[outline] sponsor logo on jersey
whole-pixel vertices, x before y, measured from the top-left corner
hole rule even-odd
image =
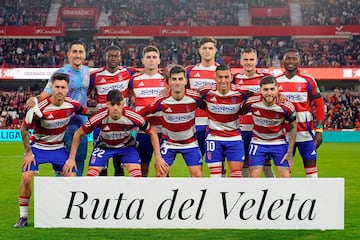
[[[210,106],[209,110],[214,113],[235,113],[237,112],[237,108],[235,106],[219,105],[213,105],[211,106]]]
[[[118,82],[120,83],[113,84],[109,84],[101,86],[98,87],[98,93],[101,94],[106,94],[111,90],[118,89],[116,90],[124,91],[127,87],[127,82]]]
[[[139,96],[156,96],[160,94],[162,90],[163,89],[141,89],[141,91],[139,91]]]
[[[167,121],[172,123],[187,122],[193,119],[194,119],[194,114],[179,115],[175,115],[171,114],[173,115],[167,115],[163,117],[167,120]]]
[[[122,139],[128,136],[129,136],[129,132],[126,132],[122,131],[120,132],[102,132],[101,136],[106,139]]]
[[[215,83],[215,80],[195,80],[197,81],[192,81],[192,85],[191,87],[196,89],[202,86],[209,86]]]
[[[278,121],[278,120],[267,119],[261,118],[256,117],[255,119],[254,117],[254,122],[256,125],[263,126],[273,126],[277,125]]]
[[[306,102],[307,100],[307,94],[306,92],[302,92],[294,93],[296,92],[288,93],[284,93],[283,91],[283,93],[287,99],[291,102]]]
[[[67,118],[65,119],[55,121],[57,120],[53,120],[45,121],[44,122],[43,126],[46,128],[60,128],[66,125],[69,121],[69,119]]]

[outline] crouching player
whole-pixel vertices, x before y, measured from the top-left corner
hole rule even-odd
[[[124,100],[122,94],[119,90],[112,90],[108,92],[106,100],[106,107],[102,109],[94,115],[80,128],[75,132],[68,161],[69,164],[64,166],[65,170],[69,169],[75,161],[75,156],[80,140],[83,135],[91,133],[97,126],[100,130],[99,135],[94,144],[94,148],[91,154],[87,176],[99,176],[102,169],[107,167],[109,158],[116,156],[124,165],[127,169],[131,177],[141,177],[140,160],[131,131],[134,127],[138,127],[143,131],[150,135],[151,142],[154,149],[155,157],[155,164],[160,166],[160,169],[166,173],[168,170],[168,166],[161,157],[158,137],[156,132],[144,118],[130,108],[124,106]]]
[[[39,102],[38,106],[35,106],[36,110],[32,109],[28,111],[26,118],[21,127],[22,140],[25,150],[24,158],[22,162],[22,173],[19,196],[20,218],[14,227],[19,228],[27,226],[28,210],[32,187],[31,185],[34,174],[38,172],[38,168],[40,164],[49,163],[53,164],[53,169],[65,176],[76,176],[76,163],[68,164],[66,172],[63,167],[68,159],[68,153],[64,144],[64,139],[65,131],[71,117],[74,113],[79,114],[88,114],[88,109],[81,106],[80,103],[69,98],[65,98],[69,90],[68,84],[69,82],[69,75],[62,73],[55,73],[51,79],[52,83],[51,87],[52,95]],[[29,138],[28,131],[29,127],[34,129],[33,133]],[[29,115],[36,113],[37,116]]]
[[[278,101],[278,88],[276,78],[268,76],[260,80],[260,91],[261,95],[250,97],[244,105],[245,112],[251,112],[254,122],[253,135],[250,143],[249,152],[249,159],[250,177],[260,177],[267,155],[269,155],[273,160],[280,177],[290,177],[293,160],[293,151],[295,144],[297,130],[296,125],[296,118],[295,107],[291,102],[287,101],[282,102]],[[288,134],[288,143],[286,138],[285,125],[285,121],[288,121],[290,126],[290,130]]]

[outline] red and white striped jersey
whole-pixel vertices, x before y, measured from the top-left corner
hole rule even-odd
[[[192,90],[186,89],[184,97],[180,100],[176,100],[171,96],[171,92],[169,92],[169,96],[158,96],[151,105],[142,109],[139,114],[144,116],[150,113],[160,112],[162,124],[162,140],[165,140],[167,145],[171,146],[172,148],[183,149],[195,147],[199,146],[196,138],[195,129],[195,110],[200,106],[202,101],[200,95]]]
[[[101,108],[105,107],[106,103],[106,96],[110,90],[117,89],[121,91],[123,95],[125,101],[125,105],[128,106],[128,87],[131,76],[135,73],[135,69],[131,68],[120,67],[113,73],[109,72],[105,66],[92,72],[90,76],[90,80],[89,93],[92,89],[96,89],[96,98],[97,108]]]
[[[147,74],[143,73],[142,74],[134,75],[131,80],[129,86],[132,90],[134,94],[135,98],[135,110],[138,112],[143,108],[150,105],[152,103],[156,96],[158,96],[165,87],[167,87],[166,79],[164,78],[162,74],[158,73],[151,76]],[[161,121],[158,113],[154,114],[146,116],[151,125],[155,128],[156,132],[161,133]]]
[[[240,110],[244,102],[248,96],[244,93],[238,90],[234,84],[231,84],[231,88],[229,92],[224,95],[216,90],[216,84],[211,86],[201,87],[199,90],[201,96],[206,103],[206,109],[208,116],[208,125],[207,130],[208,134],[207,139],[210,140],[224,140],[222,141],[231,140],[240,140],[242,139],[240,134],[239,123]]]
[[[260,80],[266,76],[267,76],[271,75],[266,73],[256,71],[254,75],[250,77],[246,76],[244,72],[241,72],[234,75],[234,82],[238,87],[240,89],[245,91],[246,90],[256,93],[260,93],[260,88],[259,84]],[[245,115],[240,116],[240,127],[241,131],[252,131],[253,127],[253,120],[251,115],[251,111]]]
[[[124,107],[121,117],[117,120],[112,119],[109,115],[107,107],[99,111],[88,120],[82,127],[82,128],[87,135],[92,132],[96,127],[100,128],[99,136],[94,145],[107,148],[119,148],[129,144],[131,145],[135,143],[131,134],[131,130],[135,127],[139,127],[139,128],[149,134],[150,128],[150,124],[141,116],[133,110],[127,107]]]
[[[190,89],[194,90],[198,90],[200,86],[201,87],[204,86],[209,86],[215,83],[215,72],[216,68],[220,64],[216,63],[214,65],[207,67],[203,66],[202,64],[198,64],[193,66],[189,66],[186,68],[187,74],[186,76],[188,80],[189,81]],[[196,112],[196,125],[207,125],[207,116],[206,112],[202,109],[197,109]]]
[[[71,117],[74,113],[79,114],[86,114],[88,109],[84,107],[77,101],[73,100],[70,98],[66,98],[61,106],[57,106],[51,103],[50,97],[48,97],[39,102],[38,106],[43,115],[42,118],[34,117],[33,122],[31,123],[25,123],[28,128],[32,128],[34,129],[33,133],[30,137],[30,144],[35,147],[40,149],[49,150],[58,149],[64,147],[63,139],[65,134],[66,129]]]
[[[278,84],[279,88],[278,88],[281,93],[286,96],[287,99],[294,104],[296,110],[297,128],[297,134],[296,141],[298,142],[309,141],[313,140],[313,135],[312,131],[314,130],[312,110],[311,104],[312,100],[320,97],[320,92],[318,88],[317,84],[313,77],[307,75],[303,75],[299,73],[290,79],[288,79],[285,74],[285,73],[277,77]]]
[[[285,121],[291,122],[296,120],[295,106],[291,102],[287,101],[283,103],[275,103],[271,106],[266,106],[262,100],[262,96],[258,95],[258,96],[251,97],[245,102],[244,108],[252,113],[253,123],[254,123],[253,130],[252,143],[265,144],[273,145],[282,144],[286,143]]]

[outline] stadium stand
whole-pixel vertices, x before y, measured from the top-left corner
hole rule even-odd
[[[218,44],[219,54],[224,62],[233,67],[239,67],[239,54],[242,49],[248,47],[253,47],[258,51],[259,57],[258,67],[269,67],[276,66],[274,63],[281,59],[285,50],[290,47],[301,49],[302,65],[308,67],[339,67],[360,66],[360,38],[354,38],[353,40],[341,39],[324,39],[320,40],[316,39],[299,39],[295,40],[287,38],[274,37],[270,38],[238,39],[219,39]],[[198,62],[199,58],[197,51],[197,41],[190,38],[155,38],[154,40],[108,39],[99,39],[87,43],[87,64],[91,67],[97,67],[105,65],[105,61],[103,57],[104,49],[108,46],[114,44],[122,47],[122,53],[123,65],[137,67],[141,67],[141,51],[142,47],[148,44],[152,44],[156,45],[160,48],[162,59],[161,66],[167,66],[175,64],[184,65],[189,65]],[[0,65],[4,67],[59,67],[63,65],[66,57],[67,41],[62,38],[52,40],[44,39],[0,39]]]

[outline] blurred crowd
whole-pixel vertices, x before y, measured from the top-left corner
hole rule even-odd
[[[289,1],[285,0],[241,0],[237,1],[225,0],[134,0],[130,2],[121,0],[57,0],[65,7],[98,7],[109,14],[109,25],[129,26],[140,25],[153,25],[214,26],[239,25],[239,14],[240,10],[247,6],[249,10],[254,7],[259,7],[263,8],[276,7],[289,8]],[[360,6],[359,1],[353,0],[318,0],[314,1],[304,0],[300,0],[303,25],[356,25],[360,24]],[[0,0],[0,25],[20,26],[45,25],[46,18],[49,12],[51,0],[19,0],[15,1],[11,0]],[[258,23],[266,25],[266,21]]]
[[[360,65],[360,38],[353,38],[352,40],[340,39],[309,39],[295,40],[288,38],[274,37],[270,38],[238,39],[219,39],[217,47],[218,51],[216,58],[219,62],[223,62],[233,67],[240,67],[240,54],[241,50],[247,47],[254,47],[258,52],[259,60],[258,67],[279,67],[284,53],[287,48],[294,47],[300,50],[301,54],[301,64],[305,67],[354,67]],[[150,44],[155,45],[161,50],[161,66],[166,67],[176,64],[185,66],[195,64],[199,62],[200,57],[198,53],[198,40],[190,38],[155,38],[151,40],[110,39],[102,40],[95,40],[87,43],[87,60],[86,64],[91,67],[105,66],[104,51],[107,46],[114,45],[121,47],[122,51],[122,65],[136,67],[141,67],[141,52],[144,46]],[[5,67],[62,67],[66,62],[66,53],[69,42],[62,38],[54,39],[5,39],[0,39],[0,66]]]
[[[335,88],[333,94],[329,94],[324,97],[326,118],[324,122],[324,129],[351,129],[355,128],[360,130],[360,96],[352,93],[349,89],[344,89],[346,90]]]
[[[348,89],[336,89],[331,93],[323,93],[325,105],[325,114],[326,118],[324,122],[324,128],[329,130],[346,129],[356,129],[360,130],[360,97],[359,93],[354,93]],[[24,89],[22,88],[10,91],[11,90],[0,89],[1,92],[0,97],[0,129],[18,129],[24,119],[26,111],[26,100],[31,96],[35,96],[41,92],[42,90],[41,86],[33,88],[28,87]],[[88,95],[88,106],[95,106],[95,93],[93,92]]]

